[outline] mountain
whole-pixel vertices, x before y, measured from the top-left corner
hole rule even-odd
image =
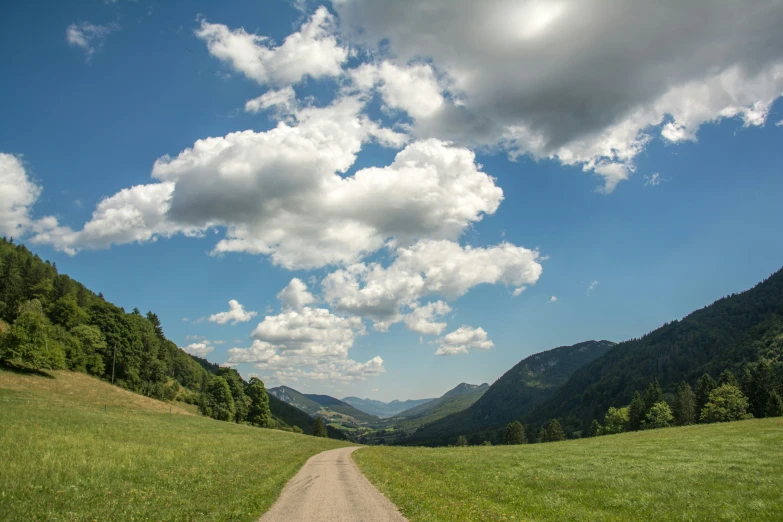
[[[379,418],[359,410],[349,404],[327,395],[303,394],[292,388],[285,386],[268,389],[268,394],[303,411],[312,416],[323,416],[330,422],[353,425],[378,422]]]
[[[270,411],[275,419],[279,422],[290,427],[297,426],[302,429],[304,434],[312,434],[312,430],[314,419],[310,415],[299,409],[279,399],[273,395],[269,394],[269,399]],[[327,426],[328,437],[333,439],[344,440],[346,439],[345,435],[340,431],[331,426]]]
[[[408,400],[404,401],[394,400],[388,403],[367,398],[363,399],[356,397],[344,397],[343,401],[364,412],[382,418],[391,417],[412,408],[429,402],[435,399],[428,399]]]
[[[576,371],[564,385],[526,418],[531,423],[541,423],[552,418],[560,418],[567,430],[585,429],[593,419],[601,419],[609,406],[622,406],[629,403],[635,389],[643,391],[651,380],[657,379],[665,392],[673,392],[678,384],[684,380],[694,386],[698,377],[707,372],[715,378],[727,368],[740,378],[745,369],[763,359],[776,365],[777,379],[783,379],[783,269],[749,290],[723,298],[706,307],[692,313],[679,321],[675,320],[640,338],[622,342],[600,357]]]
[[[523,417],[552,395],[575,371],[604,354],[616,344],[610,341],[589,341],[570,346],[563,346],[529,356],[521,361],[502,376],[474,403],[461,411],[425,425],[405,442],[411,443],[430,444],[447,443],[461,434],[467,434],[499,427],[513,420]]]
[[[431,423],[448,416],[466,409],[480,399],[490,387],[487,383],[477,385],[461,383],[437,399],[407,410],[390,420],[403,429],[409,429]]]

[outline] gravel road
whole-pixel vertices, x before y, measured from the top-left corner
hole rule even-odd
[[[395,506],[372,485],[360,471],[351,458],[351,453],[360,448],[350,447],[326,451],[311,457],[292,480],[286,485],[279,498],[269,511],[261,518],[261,522],[299,522],[311,520],[335,520],[343,522],[404,522],[408,520],[400,514]]]

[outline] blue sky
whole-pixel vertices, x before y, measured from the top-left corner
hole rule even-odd
[[[633,2],[619,15],[564,2],[384,2],[343,0],[332,3],[240,2],[93,2],[47,4],[6,6],[0,15],[4,52],[0,65],[0,232],[17,237],[68,274],[127,309],[153,310],[161,317],[166,335],[184,348],[264,379],[269,385],[286,384],[304,391],[392,400],[439,395],[460,382],[492,382],[521,358],[548,348],[593,339],[623,340],[641,335],[729,293],[743,291],[783,265],[781,146],[783,135],[783,46],[775,25],[781,11],[775,1],[719,6],[705,0],[676,12],[651,12],[644,2]],[[436,21],[415,7],[425,3],[442,10]],[[243,307],[219,324],[232,299]],[[609,32],[606,25],[622,14],[622,28]],[[714,24],[686,25],[708,14]],[[578,28],[586,37],[575,44],[569,36]],[[662,20],[671,23],[671,34],[660,30]]]

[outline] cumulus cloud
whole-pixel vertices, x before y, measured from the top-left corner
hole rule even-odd
[[[740,117],[746,126],[763,125],[772,102],[783,93],[783,35],[779,30],[783,20],[781,0],[723,2],[710,0],[664,5],[638,0],[624,2],[548,0],[493,0],[481,3],[468,0],[334,0],[344,36],[388,56],[388,60],[413,78],[438,78],[438,88],[427,82],[444,102],[403,107],[415,121],[414,131],[417,136],[435,136],[471,145],[502,145],[513,155],[527,154],[535,158],[554,158],[566,165],[577,165],[602,177],[607,194],[634,171],[634,160],[656,133],[668,141],[693,140],[701,125],[728,117]],[[363,70],[358,81],[386,86],[372,70]],[[388,106],[393,95],[380,92]],[[422,73],[426,68],[433,71],[432,77]]]
[[[204,357],[208,354],[212,352],[215,348],[207,341],[200,342],[192,343],[190,345],[180,348],[190,354],[195,356]]]
[[[555,296],[551,296],[549,300],[550,303],[553,303],[558,301],[558,298]]]
[[[448,325],[444,322],[435,322],[436,319],[445,315],[451,311],[451,307],[443,301],[438,301],[420,305],[415,302],[411,304],[412,311],[405,316],[405,323],[409,330],[422,334],[429,335],[439,335]]]
[[[37,200],[41,192],[41,188],[29,178],[21,158],[12,154],[0,153],[0,236],[18,236],[24,234],[31,223],[30,212],[31,208]]]
[[[362,364],[348,357],[356,336],[364,333],[364,327],[359,317],[343,317],[332,314],[328,309],[304,307],[300,310],[286,310],[275,316],[267,316],[254,330],[252,334],[254,341],[249,348],[233,348],[229,350],[229,364],[254,363],[257,369],[274,372],[277,379],[281,381],[302,377],[317,380],[336,380],[347,381],[364,379],[384,372],[383,359],[377,356]]]
[[[282,302],[285,308],[299,310],[308,305],[313,303],[315,299],[312,294],[308,291],[306,284],[297,278],[293,278],[285,288],[275,296]]]
[[[69,45],[81,48],[85,51],[88,62],[92,56],[96,52],[96,48],[100,48],[103,44],[105,39],[110,33],[119,29],[116,24],[98,25],[87,22],[80,22],[69,25],[66,31],[66,40]]]
[[[237,300],[231,300],[228,302],[230,310],[210,315],[207,321],[223,325],[230,323],[235,325],[241,322],[247,322],[257,315],[257,312],[245,310],[243,306]]]
[[[247,101],[244,108],[246,112],[255,113],[273,108],[276,108],[285,113],[290,112],[296,104],[296,96],[293,87],[288,86],[278,90],[271,90],[260,96],[251,100]]]
[[[598,286],[599,282],[600,281],[594,280],[588,286],[587,293],[588,297],[597,286]]]
[[[448,299],[455,299],[479,284],[502,284],[517,287],[536,283],[542,272],[538,252],[506,243],[485,248],[464,247],[453,241],[445,240],[422,240],[408,247],[399,247],[394,253],[395,259],[387,268],[378,263],[357,263],[328,274],[321,283],[325,299],[332,304],[335,310],[371,319],[379,324],[381,330],[403,319],[402,306],[410,306],[424,296],[435,294]]]
[[[480,350],[488,350],[494,347],[494,343],[488,339],[487,332],[481,328],[475,328],[468,326],[463,326],[435,341],[439,345],[435,355],[444,355],[467,354],[469,349]]]
[[[385,60],[381,64],[365,64],[349,72],[354,86],[362,90],[368,90],[377,86],[386,107],[393,109],[401,109],[414,118],[427,118],[433,115],[445,102],[432,67],[428,64],[414,64],[407,66],[400,66]]]
[[[333,33],[335,22],[334,18],[325,7],[319,7],[308,22],[302,25],[299,31],[288,36],[280,46],[274,47],[267,37],[249,33],[242,28],[232,30],[225,25],[210,23],[202,19],[199,27],[195,32],[196,36],[205,41],[210,54],[227,63],[234,69],[260,84],[289,85],[297,83],[306,77],[317,78],[340,75],[343,64],[348,59],[348,51],[339,45]]]

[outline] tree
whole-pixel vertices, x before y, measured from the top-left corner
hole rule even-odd
[[[313,424],[312,434],[316,437],[320,437],[327,438],[328,434],[326,427],[322,418],[321,417],[317,417]]]
[[[631,431],[636,431],[641,429],[648,409],[646,406],[644,401],[638,391],[635,391],[631,402],[629,406],[628,415],[629,415],[628,428]]]
[[[730,370],[726,369],[720,375],[718,379],[717,385],[720,386],[727,384],[737,387],[740,387],[736,377]]]
[[[68,295],[57,300],[51,308],[49,315],[52,320],[55,324],[60,324],[68,330],[82,324],[86,324],[89,320],[89,315],[77,305],[76,296]]]
[[[247,417],[248,422],[259,427],[270,427],[271,421],[271,415],[268,396],[265,389],[264,384],[261,380],[255,377],[251,377],[249,385],[245,392],[250,401]]]
[[[539,433],[539,442],[554,442],[563,441],[566,439],[564,431],[561,424],[557,419],[553,419],[543,427],[541,429]]]
[[[657,379],[654,379],[649,385],[645,393],[643,398],[645,410],[645,414],[657,403],[662,402],[664,399],[662,390]]]
[[[518,421],[514,421],[507,425],[503,440],[503,444],[508,445],[514,445],[525,444],[527,441],[524,426]]]
[[[675,421],[678,425],[689,425],[695,422],[697,413],[696,408],[696,397],[689,384],[684,381],[678,386],[673,412]]]
[[[654,429],[667,427],[671,426],[674,421],[674,417],[669,406],[665,401],[661,401],[652,406],[646,416],[643,427],[646,429]]]
[[[604,421],[604,433],[609,434],[614,434],[624,432],[629,421],[628,408],[620,408],[610,407],[607,411]]]
[[[293,427],[292,425],[292,430],[294,433],[301,434],[303,433],[303,431],[299,426],[295,425]]]
[[[750,395],[747,396],[749,401],[750,412],[756,417],[760,418],[764,416],[770,392],[773,389],[771,368],[768,362],[762,359],[756,366],[752,374],[752,380],[750,388]]]
[[[227,382],[223,377],[215,376],[209,383],[206,393],[206,400],[209,413],[202,412],[215,419],[225,421],[233,421],[235,413],[235,406],[231,390]]]
[[[244,422],[247,418],[249,407],[249,402],[244,389],[246,385],[236,369],[221,367],[217,371],[217,375],[223,377],[228,384],[234,401],[235,409],[235,413],[234,418],[235,422],[240,423]]]
[[[464,435],[460,435],[457,439],[455,445],[458,447],[465,447],[468,445],[468,441]]]
[[[152,325],[157,336],[162,339],[165,339],[164,332],[163,332],[161,323],[157,315],[151,311],[148,311],[147,316],[146,316],[148,320]]]
[[[705,373],[697,382],[696,397],[696,402],[697,414],[700,418],[703,409],[709,400],[710,393],[716,388],[716,383],[709,374]]]
[[[43,313],[40,301],[36,299],[21,304],[18,308],[18,315],[8,333],[4,335],[0,344],[0,359],[34,368],[58,369],[63,367],[65,358],[61,347],[54,345],[49,349],[46,336],[47,323]]]
[[[594,419],[591,424],[589,431],[589,437],[595,437],[601,435],[601,427],[600,423],[596,420]]]
[[[716,388],[710,393],[709,400],[703,409],[700,416],[700,421],[709,423],[716,422],[726,422],[740,420],[744,420],[753,417],[748,412],[748,399],[742,393],[738,387],[727,384]]]
[[[773,390],[769,395],[765,411],[765,417],[779,417],[783,416],[783,400],[777,392]]]

